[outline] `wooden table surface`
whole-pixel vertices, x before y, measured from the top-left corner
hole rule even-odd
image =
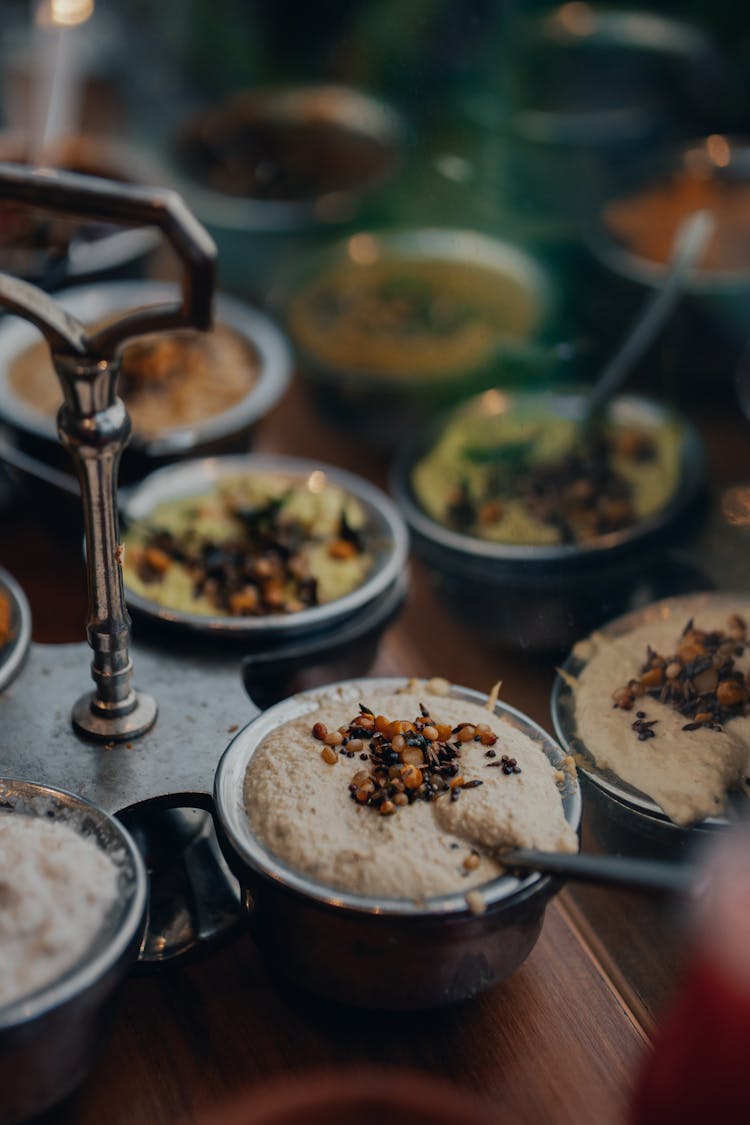
[[[155,972],[134,972],[125,983],[112,1034],[93,1073],[67,1103],[44,1118],[50,1124],[156,1125],[192,1117],[228,1095],[277,1074],[312,1067],[348,1067],[355,1063],[402,1064],[441,1074],[484,1095],[515,1122],[606,1125],[624,1121],[630,1088],[654,1020],[672,988],[681,948],[679,916],[653,899],[597,889],[564,890],[548,908],[542,935],[530,958],[514,976],[474,1002],[426,1014],[372,1014],[312,999],[271,978],[251,941],[245,935],[193,961]],[[471,636],[439,603],[423,568],[414,562],[410,597],[398,620],[384,634],[373,672],[379,674],[440,675],[483,691],[502,678],[504,698],[547,727],[554,660],[494,649]],[[85,612],[85,583],[77,529],[62,530],[43,509],[22,500],[5,512],[0,561],[19,579],[31,599],[36,641],[57,642],[81,639]],[[286,399],[263,423],[254,442],[257,449],[291,451],[343,465],[383,484],[385,460],[311,415],[300,386],[294,386]],[[694,411],[707,443],[713,479],[720,487],[749,478],[748,426],[726,395]]]

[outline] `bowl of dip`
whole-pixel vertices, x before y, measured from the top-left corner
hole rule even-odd
[[[311,259],[276,287],[274,294],[315,401],[328,417],[381,444],[391,444],[426,411],[497,383],[527,379],[539,364],[539,350],[532,347],[549,318],[552,302],[551,284],[543,266],[524,249],[476,231],[422,228],[374,232],[361,231]]]
[[[491,389],[417,432],[402,445],[392,467],[391,488],[409,526],[416,552],[425,560],[446,599],[470,625],[501,645],[533,650],[565,649],[589,629],[624,607],[635,585],[647,579],[649,564],[657,562],[665,544],[688,532],[695,521],[686,517],[699,498],[704,480],[704,459],[699,436],[683,417],[650,399],[621,395],[611,404],[602,427],[584,440],[579,423],[586,400],[582,393],[515,393]]]
[[[344,681],[294,696],[268,709],[236,736],[220,762],[213,789],[218,831],[228,862],[250,896],[255,937],[271,962],[305,989],[361,1006],[402,1009],[437,1006],[475,996],[515,970],[529,953],[540,932],[545,906],[559,884],[537,873],[519,879],[505,874],[498,857],[503,848],[524,842],[553,850],[576,851],[581,804],[573,763],[541,728],[506,704],[441,680],[421,681],[391,678]]]
[[[183,458],[246,450],[254,425],[275,405],[286,389],[291,375],[291,353],[281,332],[268,316],[241,302],[221,294],[216,299],[215,327],[207,333],[182,330],[148,335],[129,342],[123,350],[118,390],[129,409],[134,436],[122,459],[125,477],[141,476],[156,465]],[[42,459],[70,466],[57,438],[56,417],[63,395],[51,362],[48,347],[31,324],[8,317],[0,327],[0,414],[21,446]],[[99,324],[126,310],[176,299],[178,288],[163,282],[113,282],[67,290],[59,295],[62,306],[86,324]]]
[[[742,137],[714,134],[686,142],[678,147],[667,147],[634,166],[628,179],[609,191],[599,209],[595,224],[589,228],[585,239],[592,254],[607,270],[642,290],[662,287],[667,273],[671,247],[679,225],[697,210],[709,210],[714,217],[714,231],[686,283],[686,294],[737,334],[743,335],[750,284],[750,140]]]
[[[113,1017],[115,991],[136,958],[144,931],[147,903],[147,878],[142,859],[129,834],[117,820],[76,795],[26,781],[0,779],[0,883],[3,905],[0,921],[0,1082],[3,1092],[3,1121],[13,1125],[39,1114],[67,1096],[83,1079],[93,1065]]]
[[[747,594],[709,592],[662,600],[614,620],[573,647],[558,676],[552,696],[552,715],[558,737],[579,763],[591,802],[586,807],[599,842],[609,850],[688,858],[706,835],[724,828],[746,805],[746,786],[750,771],[750,685],[745,681],[750,661],[746,648],[750,603]]]
[[[351,87],[332,84],[305,84],[260,87],[235,93],[221,103],[192,112],[163,147],[169,161],[169,179],[212,234],[218,244],[220,280],[225,284],[262,297],[271,273],[343,229],[366,210],[376,208],[384,187],[396,177],[402,161],[406,127],[399,113],[379,97]]]
[[[408,559],[408,534],[397,508],[379,489],[354,474],[312,460],[274,455],[251,454],[185,462],[156,471],[127,494],[121,509],[125,521],[123,575],[129,608],[161,625],[211,636],[259,643],[327,631],[364,611],[400,581]]]

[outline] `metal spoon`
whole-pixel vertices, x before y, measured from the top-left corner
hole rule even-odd
[[[695,890],[698,884],[697,868],[691,864],[651,859],[642,859],[623,856],[579,853],[575,854],[538,851],[531,849],[517,849],[498,857],[503,866],[512,871],[532,871],[555,875],[567,879],[653,892],[683,895]]]
[[[702,210],[693,213],[680,224],[675,236],[667,275],[662,285],[647,301],[636,321],[615,353],[606,364],[587,395],[581,425],[585,428],[599,414],[661,330],[684,293],[690,272],[710,238],[715,225],[713,212]]]

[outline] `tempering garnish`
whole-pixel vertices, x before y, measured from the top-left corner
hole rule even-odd
[[[492,748],[498,737],[487,724],[461,723],[454,727],[434,721],[428,709],[420,703],[420,714],[412,721],[392,720],[383,715],[377,715],[360,702],[360,713],[347,724],[331,731],[320,720],[312,726],[312,735],[324,744],[322,756],[329,765],[336,762],[335,749],[342,756],[370,761],[370,765],[354,774],[349,785],[350,797],[360,805],[374,808],[382,815],[392,815],[400,808],[419,800],[433,801],[445,795],[455,802],[462,791],[476,788],[484,784],[480,778],[466,779],[461,772],[461,750],[464,743],[474,742]],[[502,767],[505,774],[522,772],[515,759],[504,755],[496,762],[487,764]],[[361,752],[366,744],[369,752]],[[488,749],[487,754],[496,754]]]
[[[126,535],[125,584],[141,595],[175,609],[206,615],[245,617],[295,613],[345,595],[362,583],[373,564],[364,544],[364,514],[356,500],[328,483],[320,486],[268,474],[222,480],[214,492],[161,505],[144,525],[137,525]]]
[[[665,657],[648,646],[646,658],[639,675],[613,693],[613,707],[628,711],[632,709],[636,700],[650,698],[669,705],[688,720],[682,727],[683,732],[705,728],[720,731],[727,720],[745,713],[750,696],[750,683],[735,661],[743,655],[747,641],[747,627],[743,618],[734,613],[728,620],[726,630],[706,631],[696,628],[692,619],[687,622],[680,636],[676,651]],[[641,742],[655,737],[657,720],[647,719],[646,711],[637,711],[632,727]]]

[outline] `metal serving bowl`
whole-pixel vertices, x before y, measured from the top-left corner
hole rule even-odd
[[[121,507],[125,523],[145,522],[154,508],[162,503],[210,491],[223,479],[256,473],[284,474],[303,484],[314,473],[324,473],[327,482],[342,489],[357,500],[364,510],[366,521],[364,534],[367,547],[374,556],[373,568],[362,584],[341,598],[292,613],[249,617],[207,616],[167,608],[125,587],[127,602],[132,609],[154,621],[200,634],[260,643],[328,630],[363,611],[398,583],[408,560],[408,533],[400,514],[390,499],[376,487],[352,473],[311,460],[270,454],[252,454],[187,462],[162,469],[150,475],[128,494]]]
[[[146,227],[119,228],[111,224],[78,222],[70,223],[68,244],[61,256],[51,255],[50,248],[30,245],[0,246],[0,269],[48,288],[70,283],[80,283],[95,276],[99,278],[134,277],[140,276],[150,255],[156,250],[160,239],[157,229]],[[63,139],[52,155],[53,166],[87,174],[134,183],[157,183],[161,176],[154,162],[141,150],[103,136],[77,135]],[[28,138],[24,132],[0,131],[0,160],[25,164],[28,156]],[[44,160],[51,162],[48,152]]]
[[[595,760],[596,748],[587,746],[578,738],[575,710],[575,696],[569,678],[579,676],[585,666],[585,648],[576,646],[567,657],[553,687],[551,702],[552,719],[557,737],[568,752],[576,757],[586,799],[586,821],[591,827],[596,842],[605,852],[688,861],[702,845],[739,815],[747,815],[747,800],[740,794],[730,800],[727,815],[707,818],[689,827],[675,825],[650,797],[622,780],[610,770],[597,767]],[[662,600],[613,620],[599,631],[606,636],[620,636],[645,623],[679,613],[680,619],[699,616],[702,609],[726,607],[727,617],[737,610],[738,601],[746,603],[747,595],[707,592]]]
[[[499,382],[520,386],[548,376],[556,355],[556,347],[536,343],[552,318],[555,302],[552,280],[543,264],[522,247],[473,230],[438,228],[409,228],[380,231],[360,230],[348,238],[296,262],[293,268],[279,274],[269,298],[284,322],[299,359],[300,370],[321,413],[377,445],[394,445],[429,413]],[[448,369],[392,373],[370,363],[366,341],[356,370],[348,369],[305,345],[294,326],[296,302],[312,282],[341,268],[355,271],[364,279],[374,264],[395,265],[431,265],[482,268],[488,277],[511,283],[529,312],[528,327],[519,338],[499,338],[480,353]],[[440,357],[441,337],[435,333],[434,356]]]
[[[113,993],[138,955],[147,910],[147,879],[144,866],[133,840],[119,822],[95,806],[69,792],[25,781],[0,779],[0,815],[23,815],[57,819],[96,842],[118,867],[119,897],[83,958],[52,983],[0,1009],[0,1086],[2,1090],[4,1123],[13,1125],[45,1110],[68,1095],[90,1071],[113,1016]]]
[[[339,85],[318,84],[262,87],[239,92],[223,103],[194,113],[162,148],[169,163],[168,178],[213,235],[219,248],[220,278],[223,284],[262,296],[270,278],[280,265],[320,244],[331,230],[349,223],[376,200],[383,186],[395,177],[403,156],[405,125],[397,111],[382,100],[357,89]],[[269,147],[267,137],[293,130],[302,138],[306,128],[329,130],[327,142],[303,146],[305,154],[294,191],[274,197],[251,196],[214,189],[197,170],[199,152],[223,137],[231,143],[232,136],[258,137],[261,146]],[[331,167],[339,166],[340,183],[333,181],[323,190],[303,181],[305,159],[314,161],[316,152],[331,177]],[[337,134],[343,143],[366,145],[371,153],[358,178],[352,171],[352,159],[334,155]],[[273,143],[265,156],[259,152],[258,160],[272,173],[280,171]],[[250,139],[244,143],[245,158],[249,153]]]
[[[391,490],[406,519],[416,552],[425,560],[441,593],[467,624],[500,645],[532,651],[562,651],[596,625],[624,609],[635,589],[649,583],[649,569],[658,562],[660,549],[689,530],[693,522],[685,517],[701,493],[705,478],[704,457],[700,438],[687,420],[654,401],[642,397],[620,396],[612,404],[610,414],[614,421],[651,427],[664,423],[677,423],[681,431],[680,476],[674,495],[662,510],[627,528],[598,537],[584,544],[524,545],[492,542],[446,528],[424,512],[413,491],[411,481],[413,467],[430,449],[450,417],[415,432],[400,448],[391,472]],[[580,393],[552,393],[542,400],[552,416],[580,418],[586,399]],[[491,389],[475,401],[481,412],[511,411],[528,397]]]
[[[0,594],[7,598],[10,606],[10,634],[5,644],[0,644],[0,693],[8,686],[20,670],[26,657],[31,639],[31,614],[28,601],[22,589],[11,575],[4,568],[0,567]]]
[[[220,294],[216,301],[216,320],[234,331],[258,356],[258,374],[248,393],[229,409],[184,427],[170,429],[153,438],[144,439],[135,434],[123,460],[123,473],[132,479],[161,464],[183,458],[246,450],[253,427],[276,403],[285,391],[291,376],[292,364],[291,352],[281,332],[266,315],[244,303]],[[0,326],[0,417],[8,424],[20,445],[46,462],[69,467],[69,460],[59,445],[55,417],[42,412],[17,395],[9,380],[14,361],[40,338],[32,324],[9,317]],[[97,322],[119,311],[177,299],[178,287],[162,282],[110,282],[64,291],[59,297],[62,306],[85,322]]]
[[[354,698],[405,687],[406,679],[387,678],[344,682],[291,697],[264,712],[238,734],[222,757],[215,777],[214,798],[217,833],[228,862],[252,900],[252,925],[260,947],[278,969],[304,988],[333,999],[367,1007],[410,1009],[433,1007],[473,997],[514,971],[530,953],[540,933],[546,903],[560,887],[551,877],[535,874],[520,878],[502,876],[480,888],[487,909],[481,914],[472,913],[462,892],[431,898],[419,905],[408,899],[374,898],[342,891],[319,883],[286,867],[254,836],[243,806],[243,785],[248,764],[263,738],[272,730],[313,710],[322,691],[347,689]],[[515,709],[498,702],[493,711],[535,740],[554,766],[560,766],[564,756],[558,745],[541,728]],[[568,823],[577,830],[582,810],[578,784],[569,777],[560,796]],[[483,704],[487,697],[467,688],[452,686],[451,697]]]

